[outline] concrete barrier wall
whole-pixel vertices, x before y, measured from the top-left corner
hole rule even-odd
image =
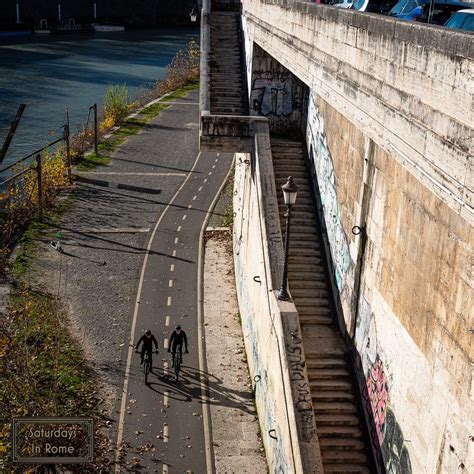
[[[325,223],[324,234],[331,260],[335,291],[341,304],[341,325],[358,350],[360,386],[372,424],[372,441],[377,451],[379,464],[389,471],[407,473],[466,472],[473,463],[472,422],[473,347],[472,338],[473,173],[470,158],[472,138],[472,97],[473,43],[470,35],[367,14],[338,10],[330,7],[281,1],[246,0],[243,13],[248,67],[251,72],[254,42],[306,83],[310,89],[306,135],[315,189],[320,198],[318,212]]]
[[[250,372],[254,385],[257,409],[270,472],[275,473],[322,473],[322,467],[309,386],[304,362],[305,358],[297,311],[292,303],[278,301],[276,291],[281,274],[283,257],[282,239],[279,228],[279,221],[267,124],[259,123],[256,128],[254,154],[237,154],[234,193],[234,210],[236,214],[233,227],[235,268],[239,305]]]

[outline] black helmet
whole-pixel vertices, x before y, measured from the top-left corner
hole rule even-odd
[[[181,325],[177,324],[175,327],[176,330],[180,330],[181,329]]]
[[[151,330],[149,329],[148,328],[145,332],[146,335],[150,335],[151,334]]]

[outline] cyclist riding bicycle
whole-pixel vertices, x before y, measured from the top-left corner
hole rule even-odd
[[[189,353],[188,350],[188,345],[187,336],[184,330],[183,331],[179,324],[175,326],[175,330],[172,333],[169,342],[168,352],[172,352],[173,357],[172,358],[173,362],[172,363],[172,368],[174,365],[174,358],[177,349],[179,349],[179,353],[182,359],[182,347],[184,341],[185,349],[185,353]]]
[[[140,339],[136,345],[136,350],[138,350],[140,344],[142,343],[141,356],[141,365],[143,363],[145,352],[147,352],[149,357],[150,365],[150,372],[153,372],[152,367],[152,361],[153,343],[155,346],[155,352],[158,353],[158,345],[157,341],[155,337],[151,332],[151,330],[147,329]]]

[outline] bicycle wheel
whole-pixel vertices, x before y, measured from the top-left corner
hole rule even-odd
[[[178,352],[176,352],[174,357],[175,357],[174,367],[175,371],[176,381],[178,381],[180,369],[181,363],[181,359]]]
[[[150,364],[149,359],[147,356],[144,361],[144,373],[145,385],[149,384],[148,383],[148,377],[150,370]]]

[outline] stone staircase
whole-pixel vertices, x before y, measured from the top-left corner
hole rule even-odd
[[[288,176],[292,176],[298,187],[297,201],[292,211],[288,274],[289,290],[298,311],[306,356],[307,371],[312,394],[312,400],[323,463],[324,473],[370,472],[366,455],[367,449],[360,423],[355,394],[345,357],[346,347],[343,339],[336,327],[333,318],[327,282],[323,266],[310,181],[306,163],[304,146],[302,141],[272,138],[271,145],[283,237],[285,232],[285,219],[284,215],[286,211],[280,186],[285,183]]]
[[[244,98],[244,87],[243,66],[241,62],[240,43],[240,32],[239,13],[231,11],[212,11],[210,20],[211,30],[210,79],[211,114],[224,115],[243,115],[245,111]]]

